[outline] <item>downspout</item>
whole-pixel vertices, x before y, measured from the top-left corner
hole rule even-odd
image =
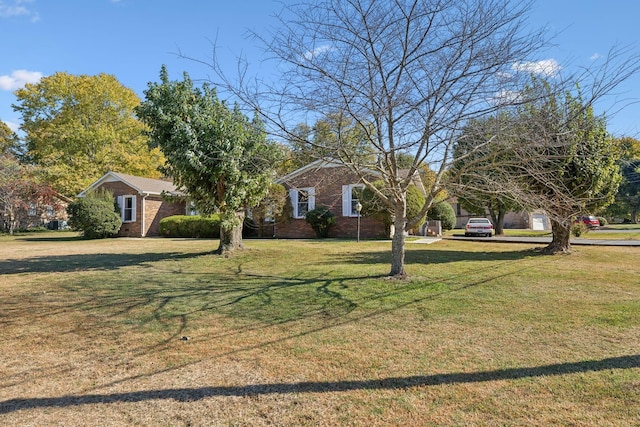
[[[141,194],[142,198],[141,211],[141,220],[142,226],[141,233],[141,237],[146,237],[146,199],[149,195],[149,193],[144,193],[146,194]]]

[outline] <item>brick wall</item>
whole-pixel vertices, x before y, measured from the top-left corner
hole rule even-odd
[[[186,207],[185,202],[170,202],[163,200],[158,196],[149,196],[145,201],[145,214],[146,236],[156,236],[160,235],[159,227],[159,223],[162,218],[175,215],[184,215],[186,211]]]
[[[342,217],[342,185],[355,184],[361,182],[357,176],[344,167],[327,167],[309,171],[302,175],[297,176],[290,181],[282,184],[288,189],[293,188],[302,188],[313,187],[315,191],[315,207],[326,206],[336,216],[336,222],[330,230],[329,237],[357,238],[357,217]],[[276,224],[275,236],[279,238],[312,238],[316,237],[314,232],[304,219],[293,219],[289,221]],[[385,227],[382,222],[371,218],[361,217],[360,226],[360,238],[376,238],[385,237]]]
[[[136,195],[136,217],[134,222],[123,223],[118,233],[118,237],[131,237],[154,236],[159,235],[159,222],[162,218],[173,215],[180,215],[185,214],[185,202],[171,202],[165,201],[159,196],[149,196],[143,201],[143,196],[139,195],[136,190],[121,182],[106,182],[99,187],[111,191],[117,199],[118,196]],[[143,216],[145,228],[144,233],[142,229],[143,223]]]

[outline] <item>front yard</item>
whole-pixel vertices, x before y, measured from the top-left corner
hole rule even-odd
[[[0,356],[0,422],[4,425],[298,426],[339,425],[541,425],[636,425],[640,423],[640,311],[639,248],[579,247],[572,256],[540,256],[531,244],[498,245],[481,242],[442,241],[429,245],[407,243],[407,270],[413,279],[403,282],[388,279],[390,242],[300,241],[246,240],[246,252],[226,259],[212,255],[218,241],[179,239],[118,239],[95,241],[78,240],[72,232],[0,238],[0,319],[3,334]]]

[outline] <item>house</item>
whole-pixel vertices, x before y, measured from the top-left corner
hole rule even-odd
[[[46,197],[46,200],[39,198],[27,201],[22,201],[13,209],[14,226],[20,229],[28,229],[36,227],[45,227],[54,230],[60,229],[64,227],[68,219],[68,215],[66,211],[67,206],[72,200],[60,194],[56,193]],[[10,210],[5,206],[0,207],[0,230],[10,230],[11,215]]]
[[[84,197],[88,192],[103,189],[112,192],[119,207],[123,224],[118,234],[121,237],[137,237],[156,236],[160,235],[159,223],[162,218],[174,215],[187,215],[187,204],[183,197],[179,197],[174,200],[170,200],[165,196],[185,196],[175,186],[172,182],[163,180],[135,176],[113,172],[108,172],[79,194],[78,197]]]
[[[329,231],[329,237],[356,238],[358,231],[358,220],[360,220],[360,238],[373,238],[388,237],[387,227],[382,221],[372,218],[360,216],[356,209],[359,192],[365,187],[359,177],[342,164],[326,160],[317,160],[292,172],[276,181],[287,189],[292,206],[292,217],[275,224],[273,235],[277,238],[312,238],[316,237],[312,228],[304,219],[306,212],[320,206],[325,206],[335,215],[336,221]],[[375,179],[375,172],[371,171],[371,178]]]
[[[538,210],[531,212],[523,211],[516,212],[510,211],[505,214],[504,225],[504,229],[521,229],[544,230],[551,230],[551,222],[546,214],[542,211]],[[452,198],[448,201],[452,206],[456,215],[456,223],[455,228],[464,228],[469,218],[479,216],[476,214],[472,214],[463,209],[456,198]],[[488,214],[485,217],[490,218]]]

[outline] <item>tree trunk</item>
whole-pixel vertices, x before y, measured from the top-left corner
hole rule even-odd
[[[552,219],[552,232],[553,236],[552,241],[548,246],[544,248],[542,252],[546,254],[567,253],[571,252],[570,238],[571,232],[571,222],[566,220],[564,225],[556,220]]]
[[[17,224],[17,222],[12,211],[11,210],[9,216],[8,227],[9,235],[13,235]]]
[[[495,228],[495,235],[504,235],[504,220],[506,213],[506,209],[502,207],[500,207],[496,210],[498,211],[490,210],[490,214],[492,218]]]
[[[394,222],[394,234],[392,238],[391,263],[391,270],[389,274],[390,276],[398,278],[406,278],[406,273],[404,268],[405,256],[405,228],[407,222],[405,216],[406,207],[403,205],[397,207],[398,214],[396,214]]]
[[[242,236],[243,222],[245,214],[244,211],[237,211],[235,214],[237,220],[236,225],[229,229],[221,226],[220,233],[220,243],[216,253],[223,255],[229,254],[237,250],[241,250],[244,248],[243,243]]]

